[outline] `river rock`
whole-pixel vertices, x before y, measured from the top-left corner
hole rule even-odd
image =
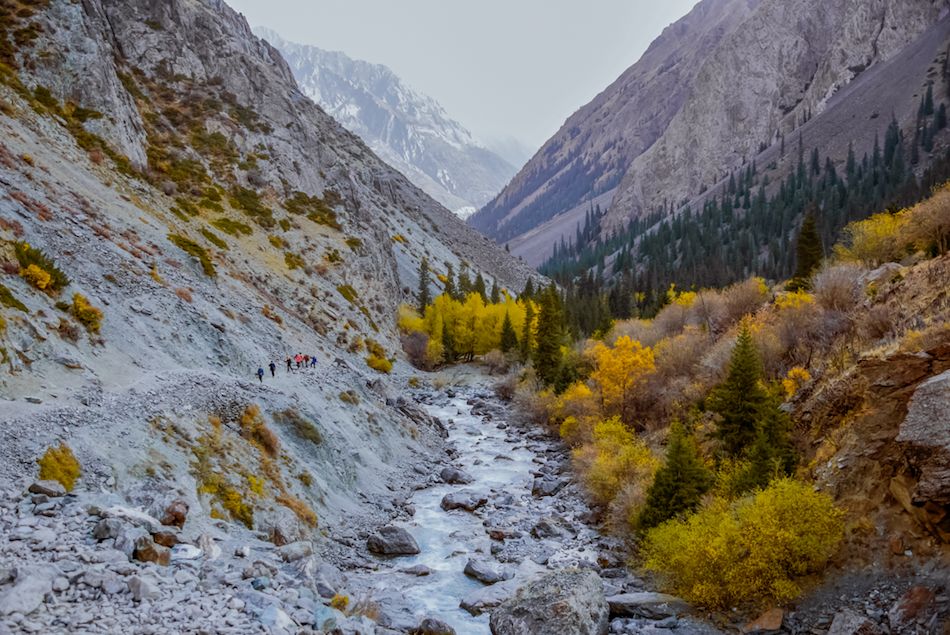
[[[27,615],[38,609],[44,601],[46,595],[52,592],[52,582],[50,576],[37,572],[18,572],[15,584],[0,595],[0,616],[6,616],[15,613]]]
[[[568,482],[566,479],[547,477],[542,477],[534,480],[532,487],[532,495],[539,497],[548,497],[556,494],[565,487]]]
[[[784,613],[783,609],[777,607],[773,607],[761,614],[758,618],[747,624],[741,629],[743,633],[766,633],[781,630],[784,619]]]
[[[418,577],[422,577],[427,576],[433,573],[433,570],[425,565],[419,564],[408,568],[400,569],[400,572]]]
[[[111,538],[113,539],[118,537],[123,528],[122,522],[114,518],[107,518],[99,521],[93,530],[93,537],[100,542]]]
[[[370,552],[382,555],[412,555],[420,553],[418,545],[412,535],[405,529],[393,526],[386,526],[378,529],[376,533],[370,536],[367,541],[367,546]]]
[[[637,592],[635,593],[627,593],[611,596],[606,599],[612,617],[641,617],[651,619],[658,619],[681,614],[689,608],[685,601],[677,597],[665,594],[653,592]]]
[[[135,559],[144,562],[150,562],[165,566],[169,565],[171,558],[171,553],[169,549],[157,544],[148,536],[142,536],[136,540],[133,556]]]
[[[181,499],[176,499],[170,503],[164,512],[161,518],[161,524],[168,526],[174,526],[181,528],[184,526],[189,508],[188,503]]]
[[[313,553],[313,546],[311,542],[307,541],[298,541],[283,546],[278,549],[278,553],[282,560],[286,562],[294,562],[309,556]]]
[[[456,631],[446,623],[438,619],[431,617],[425,617],[417,627],[409,631],[409,635],[456,635]]]
[[[462,470],[454,467],[446,467],[440,472],[440,477],[445,483],[452,484],[471,484],[475,479],[470,475]]]
[[[605,599],[599,577],[591,571],[567,570],[549,573],[521,588],[515,595],[491,612],[490,627],[493,635],[534,635],[538,633],[557,633],[561,635],[606,635],[608,628],[609,609]]]
[[[494,584],[510,578],[512,576],[504,571],[497,570],[484,560],[473,559],[469,559],[464,569],[464,574],[488,585]]]
[[[928,613],[933,607],[937,595],[930,589],[923,586],[914,586],[907,591],[892,607],[888,613],[888,619],[893,632],[903,632]]]
[[[844,609],[836,614],[827,635],[881,635],[881,629],[865,616],[849,609]]]
[[[42,494],[51,497],[61,497],[66,495],[66,489],[60,482],[53,480],[41,480],[34,482],[29,486],[28,491],[33,494]]]
[[[441,508],[446,511],[461,509],[472,512],[488,503],[488,498],[483,494],[477,493],[470,490],[464,490],[457,492],[453,492],[444,496],[441,502]]]

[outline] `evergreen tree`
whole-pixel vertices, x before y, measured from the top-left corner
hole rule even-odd
[[[502,326],[500,344],[501,351],[506,354],[517,349],[518,347],[518,339],[512,324],[509,314],[506,312]]]
[[[417,306],[420,314],[424,314],[427,306],[431,304],[430,283],[430,272],[428,259],[424,257],[420,263],[419,272],[419,287],[417,295]]]
[[[939,107],[935,116],[935,126],[936,130],[943,130],[947,125],[947,116],[946,105],[942,102]]]
[[[476,278],[475,282],[473,286],[473,291],[479,294],[483,301],[487,302],[488,300],[486,283],[481,273],[479,272]]]
[[[455,278],[453,266],[448,263],[447,268],[446,279],[444,283],[444,293],[451,298],[457,298],[458,295],[455,283]]]
[[[760,421],[771,399],[762,383],[762,365],[747,323],[743,323],[733,350],[726,379],[711,392],[708,402],[709,409],[721,416],[716,434],[726,455],[738,458],[756,439]]]
[[[563,336],[560,302],[556,288],[552,282],[550,287],[542,293],[536,335],[536,343],[533,356],[534,367],[538,377],[545,386],[552,386],[557,379],[561,368],[561,347]]]
[[[637,521],[641,530],[649,529],[683,513],[693,511],[698,505],[702,497],[713,485],[713,477],[700,458],[698,449],[694,439],[678,421],[674,421],[671,428],[665,463],[656,473],[653,483],[647,493],[646,503]]]
[[[809,287],[811,275],[820,267],[824,255],[821,238],[818,233],[815,213],[818,208],[812,204],[806,215],[799,232],[796,247],[796,270],[789,287],[795,289],[802,289]]]
[[[490,300],[492,304],[498,304],[501,299],[500,289],[499,288],[496,279],[493,283],[490,296]]]
[[[529,278],[519,298],[520,299],[533,299],[535,294],[533,280]]]
[[[522,335],[519,343],[520,347],[520,356],[522,363],[526,363],[531,358],[534,338],[532,331],[532,324],[534,320],[534,308],[533,303],[529,300],[525,300],[525,317],[522,331]]]
[[[463,301],[466,299],[469,294],[473,292],[474,286],[469,275],[467,267],[463,266],[459,273],[457,283],[457,295],[456,299]]]

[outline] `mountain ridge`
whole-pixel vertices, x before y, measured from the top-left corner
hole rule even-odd
[[[343,125],[366,141],[374,151],[429,194],[464,218],[496,194],[514,173],[515,168],[478,141],[466,128],[450,117],[436,100],[408,86],[389,67],[354,59],[339,51],[326,51],[317,47],[289,42],[271,29],[257,26],[254,32],[276,47],[283,54],[303,91]]]

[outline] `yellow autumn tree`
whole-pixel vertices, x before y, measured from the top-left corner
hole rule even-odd
[[[640,439],[616,416],[593,425],[593,441],[575,450],[573,454],[576,467],[594,502],[601,505],[608,505],[625,486],[635,483],[648,483],[659,466],[659,462],[645,443]]]
[[[655,361],[652,349],[641,345],[639,341],[634,341],[628,336],[620,336],[610,348],[599,342],[594,349],[595,370],[591,373],[591,378],[599,390],[603,412],[609,415],[619,415],[622,421],[629,422],[633,414],[630,402],[633,396],[635,387],[640,380],[655,370]]]
[[[865,220],[851,223],[844,229],[845,243],[835,246],[835,252],[839,259],[847,261],[858,261],[870,267],[876,267],[886,262],[900,261],[906,253],[908,242],[903,235],[911,219],[908,209],[895,213],[884,213],[876,214]]]

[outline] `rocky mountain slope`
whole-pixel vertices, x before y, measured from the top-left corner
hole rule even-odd
[[[254,36],[244,19],[219,0],[179,0],[158,4],[144,0],[53,0],[0,5],[0,215],[0,478],[6,491],[24,492],[47,449],[65,443],[82,466],[75,492],[86,504],[101,493],[103,505],[163,516],[174,501],[188,516],[178,537],[153,544],[149,531],[126,535],[128,550],[168,558],[167,545],[180,540],[186,553],[205,535],[205,554],[220,553],[213,545],[236,535],[283,544],[321,532],[344,540],[368,518],[393,512],[393,492],[413,481],[411,466],[441,456],[444,429],[401,395],[410,373],[397,354],[396,309],[415,287],[419,260],[426,254],[435,271],[466,265],[504,286],[520,289],[531,273],[406,180],[299,91],[280,53]],[[24,561],[4,547],[0,564],[0,631],[33,609],[16,604],[33,586]],[[283,360],[298,353],[317,357],[315,368],[289,371]],[[19,526],[36,529],[60,508],[54,503],[42,515]]]
[[[517,170],[509,163],[476,141],[462,125],[451,119],[438,102],[410,88],[391,70],[385,66],[352,59],[342,53],[325,51],[316,47],[288,42],[272,30],[259,28],[254,31],[281,52],[296,77],[302,91],[348,129],[358,135],[385,161],[399,170],[424,191],[464,218],[486,203],[501,190]]]
[[[703,0],[684,18],[666,29],[639,61],[601,95],[575,113],[498,197],[470,220],[473,225],[502,243],[515,239],[547,223],[539,233],[549,245],[561,235],[572,236],[578,215],[564,214],[601,195],[609,199],[603,226],[607,231],[663,206],[701,205],[701,198],[732,171],[758,158],[761,152],[777,151],[783,136],[793,139],[803,122],[817,122],[850,84],[897,57],[944,17],[947,4],[800,0],[790,4],[774,0]],[[923,65],[902,68],[901,77],[916,80],[915,88],[903,95],[885,89],[849,102],[863,111],[865,105],[876,115],[870,122],[850,121],[847,130],[862,130],[854,149],[859,154],[870,149],[876,131],[882,137],[892,111],[906,130],[916,112],[919,84],[927,79],[928,65],[941,49],[937,48]],[[830,155],[837,164],[844,162],[848,145],[836,130],[833,148],[827,134],[813,138],[807,149],[818,147],[822,156]],[[534,239],[526,238],[512,242],[518,253],[538,252]],[[783,175],[769,175],[774,184]]]

